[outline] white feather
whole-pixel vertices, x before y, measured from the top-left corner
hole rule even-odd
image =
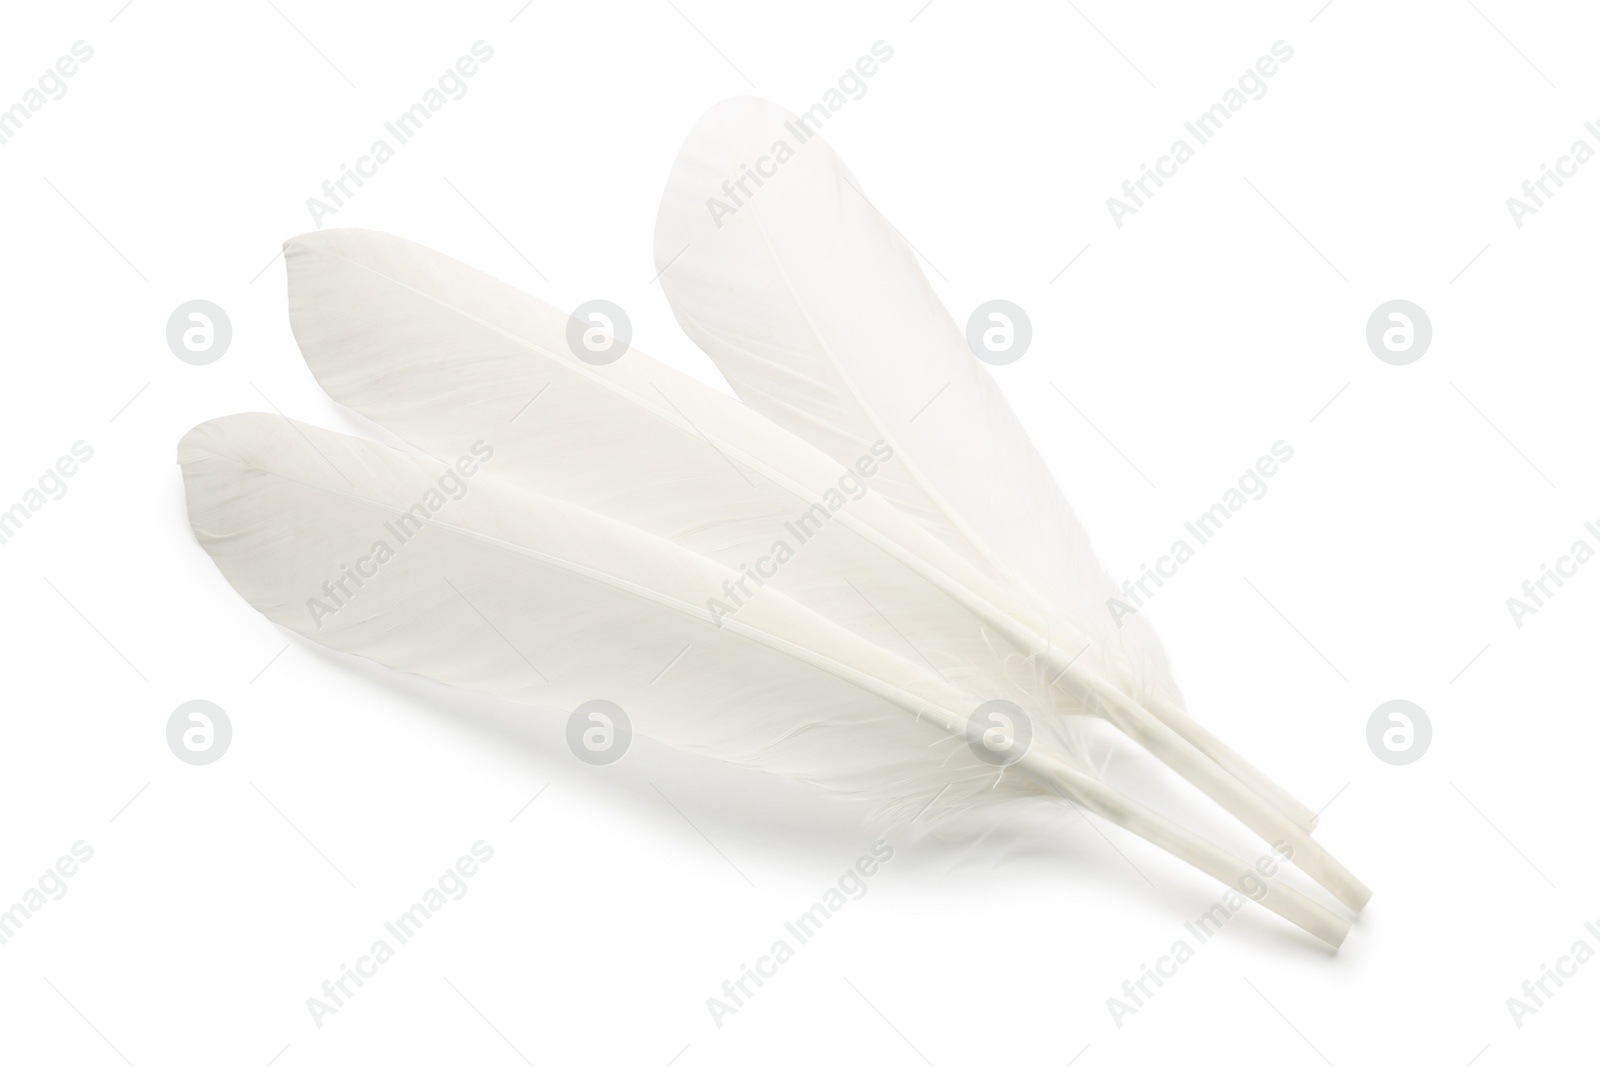
[[[664,290],[682,327],[710,355],[745,402],[837,459],[855,454],[865,441],[888,440],[900,459],[880,488],[905,512],[976,566],[1037,600],[1063,639],[1058,658],[1070,663],[1079,646],[1087,650],[1078,668],[1103,677],[1298,826],[1309,831],[1316,816],[1187,716],[1161,648],[1141,615],[1114,626],[1107,604],[1119,592],[1098,562],[1087,536],[990,374],[978,362],[918,266],[914,252],[860,191],[860,185],[820,136],[806,137],[795,116],[763,100],[739,97],[712,108],[686,139],[669,179],[658,217],[655,251]]]
[[[942,804],[1040,792],[1015,774],[999,776],[939,728],[943,706],[966,703],[954,689],[773,592],[721,626],[707,612],[701,592],[722,582],[726,569],[662,540],[574,505],[493,483],[480,471],[451,479],[452,466],[272,415],[247,414],[212,420],[193,429],[179,445],[192,527],[230,584],[269,619],[323,645],[442,682],[548,708],[570,708],[591,697],[611,698],[629,713],[637,730],[671,745],[873,796],[894,808],[923,805],[943,789]]]
[[[1033,724],[1086,766],[1096,766],[1105,748],[1068,713],[1090,709],[1106,716],[1235,812],[1266,840],[1292,842],[1299,864],[1348,902],[1365,891],[1323,850],[1170,730],[1080,665],[1067,676],[1065,640],[1052,646],[1051,628],[1029,606],[870,491],[840,506],[803,545],[788,531],[874,449],[870,440],[844,461],[833,460],[736,402],[631,350],[619,362],[595,367],[568,351],[567,315],[447,257],[394,237],[363,231],[329,231],[295,238],[286,244],[292,324],[307,362],[329,394],[442,460],[458,455],[481,433],[498,451],[490,475],[567,500],[650,532],[737,570],[759,562],[781,539],[794,554],[764,580],[802,604],[897,655],[915,659],[984,700],[1006,698],[1021,705]],[[746,598],[725,585],[701,589],[701,603],[745,610]],[[894,477],[899,457],[878,465],[871,484]]]
[[[1062,752],[1039,744],[1002,770],[978,759],[962,741],[971,694],[815,614],[774,590],[721,624],[699,601],[699,591],[726,578],[726,568],[662,539],[583,508],[481,477],[487,442],[468,449],[475,462],[453,466],[274,416],[237,415],[196,426],[179,445],[192,528],[231,585],[267,617],[326,646],[451,684],[543,706],[569,707],[595,693],[596,679],[605,678],[607,695],[627,708],[639,731],[672,745],[874,797],[897,812],[1067,794],[1226,881],[1248,872],[1249,867],[1109,791]],[[1288,887],[1274,884],[1261,902],[1332,944],[1342,941],[1348,922]]]

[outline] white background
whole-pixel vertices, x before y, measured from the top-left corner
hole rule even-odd
[[[0,153],[5,338],[0,506],[10,506],[78,439],[95,455],[0,553],[6,695],[0,756],[0,907],[10,906],[79,839],[95,854],[0,952],[0,1060],[92,1064],[580,1063],[1109,1064],[1172,1062],[1508,1064],[1592,1060],[1600,963],[1589,964],[1519,1029],[1505,1002],[1600,919],[1600,868],[1593,849],[1597,562],[1517,629],[1504,602],[1600,518],[1595,479],[1594,258],[1600,162],[1591,163],[1519,230],[1504,203],[1600,118],[1595,15],[1583,5],[1460,2],[1188,5],[744,2],[359,4],[108,0],[13,8],[0,35],[0,106],[9,106],[80,39],[95,55]],[[957,321],[992,296],[1026,307],[1036,335],[1025,359],[994,371],[1118,575],[1136,574],[1280,438],[1295,459],[1149,606],[1193,710],[1324,816],[1317,836],[1376,889],[1374,900],[1336,956],[1252,907],[1119,1028],[1105,1005],[1221,894],[1209,880],[1117,828],[1074,820],[1046,850],[911,843],[741,1011],[716,1028],[705,1004],[873,843],[859,807],[641,743],[609,769],[581,765],[562,744],[563,721],[392,676],[288,639],[230,590],[188,532],[173,446],[198,420],[268,407],[336,429],[360,429],[316,388],[289,335],[279,242],[314,226],[304,203],[481,38],[495,57],[329,224],[383,228],[448,252],[564,308],[601,296],[629,310],[638,348],[714,383],[716,372],[673,325],[649,255],[655,208],[679,140],[711,103],[749,91],[803,109],[880,38],[895,55],[826,130],[875,202],[916,246]],[[1295,49],[1268,87],[1120,230],[1104,204],[1279,39]],[[425,930],[319,1029],[305,1003],[480,838],[495,855]],[[233,719],[232,749],[207,768],[181,764],[163,738],[171,710],[195,697],[216,701]],[[233,347],[210,367],[181,364],[165,346],[167,315],[195,297],[216,301],[233,320]],[[1433,320],[1433,346],[1409,367],[1380,363],[1363,340],[1367,315],[1392,298],[1415,300]],[[1366,748],[1367,716],[1393,697],[1420,703],[1436,735],[1420,762],[1392,768]]]

